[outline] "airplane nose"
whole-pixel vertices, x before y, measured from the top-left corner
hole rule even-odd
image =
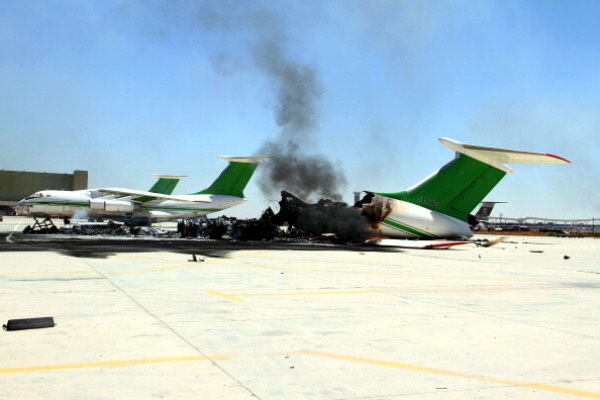
[[[16,206],[13,207],[15,211],[16,215],[26,215],[28,211],[28,207],[29,208],[24,201],[19,201]]]

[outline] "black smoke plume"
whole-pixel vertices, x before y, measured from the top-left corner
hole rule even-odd
[[[342,171],[324,155],[311,150],[318,128],[318,104],[323,94],[323,88],[316,68],[298,61],[298,49],[291,47],[284,28],[286,24],[277,12],[262,7],[257,3],[243,4],[236,2],[230,3],[226,1],[206,1],[199,4],[192,14],[196,22],[203,30],[215,32],[220,35],[227,35],[234,40],[248,45],[247,49],[253,68],[257,69],[273,89],[273,113],[274,121],[279,130],[276,136],[262,144],[259,149],[259,154],[270,157],[270,161],[262,165],[258,183],[264,195],[270,196],[284,189],[295,193],[305,199],[315,199],[323,196],[338,200],[342,197],[341,192],[346,183],[346,179]],[[219,66],[232,55],[225,55],[220,51],[212,59],[217,71],[223,70]]]
[[[260,177],[259,186],[264,193],[269,195],[283,188],[297,194],[306,199],[316,196],[330,197],[336,200],[341,199],[340,189],[347,183],[342,172],[323,155],[306,151],[317,128],[318,111],[317,110],[318,102],[323,92],[315,69],[295,62],[285,55],[283,47],[284,42],[269,37],[258,41],[254,50],[255,63],[264,73],[276,90],[276,103],[274,109],[275,122],[281,130],[276,138],[263,144],[259,152],[271,157]]]

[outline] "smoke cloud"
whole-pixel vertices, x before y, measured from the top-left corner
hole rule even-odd
[[[347,182],[341,170],[337,168],[324,155],[307,152],[318,126],[318,102],[323,92],[318,77],[316,69],[295,62],[286,56],[283,47],[284,42],[269,38],[260,39],[253,50],[256,64],[269,80],[276,90],[276,103],[274,107],[274,119],[280,130],[276,138],[263,144],[260,149],[260,153],[271,157],[259,179],[259,186],[265,194],[270,195],[284,188],[307,200],[315,196],[324,196],[339,200],[341,196],[341,189]]]
[[[203,31],[230,36],[229,38],[246,44],[251,65],[244,66],[257,70],[268,82],[273,91],[273,119],[279,130],[275,137],[262,144],[259,149],[259,155],[270,157],[270,161],[262,165],[258,181],[261,191],[269,197],[284,189],[293,192],[305,199],[314,199],[323,196],[338,200],[342,197],[341,192],[347,182],[343,172],[326,155],[312,151],[318,127],[319,114],[318,110],[319,102],[324,92],[317,68],[297,60],[296,50],[291,46],[284,28],[285,24],[276,12],[267,9],[253,3],[242,5],[238,2],[208,1],[199,5],[187,4],[186,9],[192,7],[193,23]],[[226,53],[226,45],[214,53],[212,61],[216,72],[231,71],[231,59],[238,56]]]

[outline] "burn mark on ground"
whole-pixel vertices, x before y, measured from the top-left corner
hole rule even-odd
[[[60,237],[53,235],[34,235],[12,234],[13,244],[5,241],[6,233],[0,235],[0,253],[17,251],[26,252],[54,252],[72,257],[89,258],[105,258],[120,253],[165,252],[184,254],[190,257],[194,254],[200,254],[207,257],[218,258],[227,258],[231,252],[243,250],[285,250],[308,251],[346,251],[369,252],[395,252],[400,251],[393,247],[384,247],[362,244],[346,244],[314,243],[306,241],[248,241],[197,239],[184,239],[126,238],[118,240],[102,238]]]

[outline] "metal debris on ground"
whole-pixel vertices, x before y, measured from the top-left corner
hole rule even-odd
[[[504,242],[507,238],[503,236],[502,237],[495,239],[490,241],[490,240],[486,238],[482,239],[477,239],[471,241],[476,244],[477,247],[491,247],[497,244]]]
[[[41,221],[36,217],[34,217],[35,223],[24,228],[23,233],[27,234],[31,233],[42,234],[50,233],[51,234],[58,233],[58,228],[54,224],[50,218],[46,217]]]
[[[205,261],[205,257],[201,256],[196,256],[196,255],[194,252],[192,255],[192,259],[187,261],[194,262],[203,262]]]
[[[140,236],[146,236],[166,238],[180,237],[178,233],[173,231],[150,226],[130,226],[109,221],[107,224],[75,224],[58,228],[55,226],[45,229],[37,229],[35,230],[30,227],[26,227],[23,233],[28,234],[62,234],[66,235],[105,236],[127,236],[131,237]]]
[[[7,321],[7,324],[3,325],[3,328],[8,331],[43,328],[54,327],[55,323],[52,317],[39,317],[37,318],[13,319]]]

